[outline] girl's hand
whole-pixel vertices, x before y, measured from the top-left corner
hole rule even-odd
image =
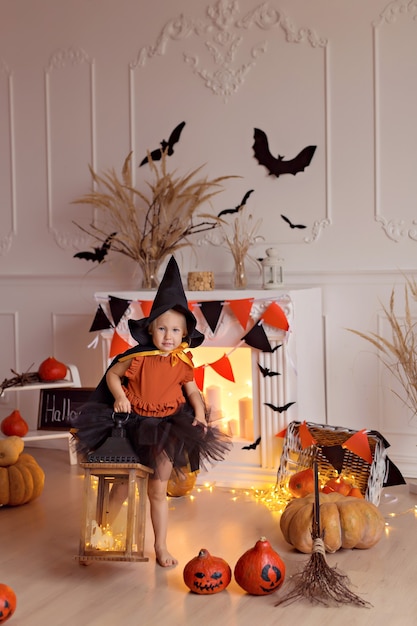
[[[207,423],[205,417],[202,419],[198,416],[196,416],[192,424],[194,426],[201,425],[205,433],[207,430]]]
[[[115,400],[113,408],[116,413],[130,413],[131,411],[131,404],[129,400],[125,397],[122,398],[122,397]]]

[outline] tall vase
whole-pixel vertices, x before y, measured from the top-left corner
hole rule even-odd
[[[234,258],[235,262],[233,281],[233,285],[235,289],[245,289],[247,286],[247,277],[245,265],[244,255],[240,255]]]
[[[159,284],[158,272],[162,259],[149,258],[147,257],[141,262],[142,276],[142,283],[141,287],[145,290],[153,290],[158,288]]]

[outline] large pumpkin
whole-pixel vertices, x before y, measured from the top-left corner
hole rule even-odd
[[[190,590],[195,593],[205,595],[214,594],[222,591],[228,586],[231,580],[231,569],[228,563],[224,559],[211,555],[207,549],[201,549],[198,555],[189,561],[185,566],[183,572],[183,578],[185,583]]]
[[[44,484],[45,474],[32,455],[23,452],[15,454],[16,450],[24,449],[22,445],[19,446],[19,438],[15,438],[16,449],[11,454],[10,449],[11,441],[8,439],[0,440],[0,505],[17,506],[24,504],[40,496],[43,490]],[[8,455],[3,454],[5,448]]]
[[[265,537],[261,537],[256,543],[255,546],[246,551],[238,560],[234,569],[234,577],[239,586],[252,595],[267,595],[275,591],[281,586],[284,581],[285,575],[285,565],[278,553],[274,551],[270,544]]]
[[[174,469],[172,472],[169,480],[167,486],[167,495],[173,497],[179,497],[184,496],[191,492],[194,487],[196,482],[197,476],[196,472],[189,472],[188,467],[184,467],[178,470]]]
[[[364,549],[370,548],[379,541],[384,531],[385,521],[378,508],[372,503],[363,499],[335,493],[320,493],[320,525],[326,551],[332,553],[342,548],[349,549],[353,548]],[[313,548],[312,530],[314,501],[314,493],[305,497],[290,501],[283,513],[280,520],[280,526],[285,540],[302,553],[311,553]]]

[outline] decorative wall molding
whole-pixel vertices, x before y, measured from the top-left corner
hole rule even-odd
[[[85,159],[94,169],[96,160],[95,115],[95,66],[94,62],[83,49],[70,48],[63,50],[59,50],[52,55],[45,70],[45,90],[46,124],[47,174],[47,195],[48,229],[53,234],[56,244],[63,249],[79,249],[86,245],[90,238],[82,234],[75,235],[74,232],[64,231],[55,225],[54,216],[58,209],[54,200],[54,177],[52,169],[53,155],[52,141],[53,137],[51,116],[53,111],[53,79],[54,73],[62,71],[69,67],[87,68],[88,76],[88,93],[82,97],[79,93],[75,95],[73,91],[69,91],[68,98],[69,103],[76,97],[77,101],[87,102],[89,107],[88,114],[90,129],[90,144],[89,153]],[[62,146],[57,152],[61,154],[66,154],[66,147]],[[82,75],[80,73],[80,93]],[[61,122],[68,124],[66,119]],[[77,159],[80,159],[80,154],[77,154]]]
[[[303,44],[322,51],[323,103],[324,134],[322,145],[324,151],[323,182],[325,199],[324,216],[314,220],[308,230],[298,242],[308,244],[316,242],[325,228],[332,224],[330,209],[330,177],[329,166],[330,160],[329,131],[330,118],[329,114],[328,41],[310,27],[297,27],[290,17],[269,2],[264,2],[242,15],[238,0],[219,0],[207,6],[205,19],[192,18],[181,14],[165,24],[153,44],[140,49],[135,60],[130,63],[130,104],[131,126],[131,149],[135,152],[135,124],[136,98],[139,91],[136,72],[154,58],[164,56],[167,52],[170,44],[190,39],[193,35],[198,40],[193,42],[198,49],[198,52],[187,52],[183,54],[184,61],[214,95],[221,96],[226,105],[231,96],[236,93],[250,71],[254,68],[259,57],[268,53],[269,41],[263,38],[251,45],[249,58],[239,63],[236,58],[242,48],[247,31],[256,29],[262,33],[279,28],[288,44]],[[203,67],[200,54],[201,46],[210,53],[212,63],[210,67]]]
[[[298,28],[285,13],[271,6],[268,2],[264,2],[240,18],[240,8],[237,0],[219,0],[206,8],[206,20],[188,18],[182,14],[166,23],[158,36],[154,45],[146,46],[140,49],[136,58],[130,65],[131,70],[144,66],[148,60],[165,54],[171,41],[184,40],[193,34],[204,39],[204,46],[210,53],[214,67],[210,68],[203,67],[198,53],[184,53],[184,61],[214,94],[222,97],[226,103],[228,98],[238,91],[250,70],[254,68],[258,57],[267,52],[268,41],[262,40],[251,47],[249,57],[238,65],[236,59],[238,51],[243,41],[243,32],[255,27],[264,31],[277,27],[281,28],[288,43],[308,43],[312,48],[319,47],[326,48],[327,40],[321,37],[312,28]]]
[[[386,165],[383,173],[383,160],[385,155],[392,150],[392,143],[387,139],[385,153],[383,143],[383,134],[388,132],[393,125],[382,120],[382,91],[381,84],[385,65],[380,60],[383,37],[383,29],[398,24],[400,17],[411,20],[417,25],[417,0],[395,0],[388,5],[373,23],[373,64],[374,116],[374,152],[375,158],[374,185],[375,203],[374,214],[375,220],[381,227],[388,238],[397,243],[402,239],[407,238],[417,242],[417,219],[409,219],[402,217],[391,217],[384,214],[382,203],[384,195],[383,188],[384,182],[392,186],[398,184],[393,178],[393,174]],[[400,201],[396,206],[392,206],[392,211],[396,213],[405,210]],[[405,74],[403,79],[407,82],[405,63],[403,67],[398,67],[398,76]],[[403,155],[395,150],[396,159],[400,160]],[[398,111],[393,110],[392,115],[394,124]],[[408,87],[404,85],[404,91],[410,93]],[[410,81],[414,81],[414,75],[409,76]],[[417,209],[417,202],[416,200],[413,212]],[[409,198],[413,195],[410,190]],[[405,53],[404,60],[408,57]],[[417,37],[417,31],[414,36]]]
[[[0,145],[0,155],[2,164],[2,172],[1,174],[4,178],[0,192],[0,211],[2,215],[2,222],[8,212],[9,216],[9,225],[4,227],[9,229],[6,235],[0,235],[0,256],[5,256],[9,251],[12,244],[13,238],[16,234],[16,191],[15,168],[15,147],[13,108],[13,78],[12,73],[5,61],[0,58],[0,102],[4,105],[0,107],[0,114],[4,120],[0,120],[0,129],[3,125],[8,132],[8,136],[2,134],[2,141]]]

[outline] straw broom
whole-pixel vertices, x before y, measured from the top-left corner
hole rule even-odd
[[[318,466],[316,460],[313,466],[314,472],[315,502],[314,500],[312,533],[313,541],[313,552],[307,565],[302,571],[295,574],[291,579],[292,587],[282,599],[277,602],[275,606],[292,603],[298,600],[305,598],[314,604],[320,604],[326,606],[333,606],[339,604],[352,604],[368,608],[372,606],[369,602],[365,601],[351,591],[349,578],[335,567],[331,567],[327,564],[325,556],[325,549],[321,534],[318,471]]]

